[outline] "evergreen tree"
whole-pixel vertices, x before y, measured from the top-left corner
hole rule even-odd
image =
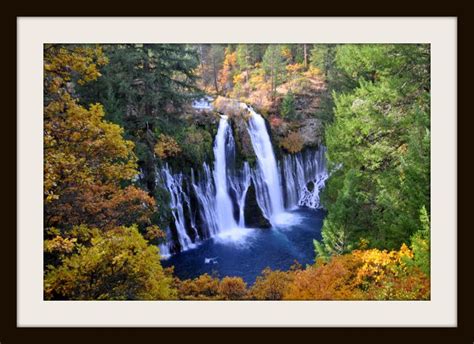
[[[292,120],[296,119],[295,98],[292,92],[288,92],[283,99],[281,107],[281,116],[286,119],[291,120]]]
[[[262,64],[265,72],[268,78],[270,79],[272,95],[274,95],[276,91],[277,86],[284,80],[285,64],[285,60],[282,54],[282,46],[275,44],[270,44],[267,48],[263,57]]]
[[[93,84],[79,89],[84,102],[101,102],[104,106],[109,119],[123,126],[127,136],[133,140],[136,146],[136,153],[139,159],[139,164],[145,176],[147,189],[153,193],[155,189],[155,166],[154,147],[161,132],[177,121],[176,117],[182,110],[185,104],[202,95],[196,86],[197,77],[195,71],[199,63],[197,50],[186,45],[172,44],[127,44],[123,45],[109,45],[104,48],[110,62],[102,71],[102,77]]]
[[[346,84],[343,91],[335,92],[334,123],[326,129],[325,137],[328,150],[329,167],[336,170],[328,181],[323,197],[328,213],[323,229],[324,245],[328,253],[340,251],[332,239],[342,232],[349,243],[345,247],[356,247],[361,238],[373,247],[393,249],[400,247],[401,243],[409,241],[412,234],[420,228],[419,209],[423,207],[429,209],[430,191],[429,184],[429,47],[425,45],[342,45],[337,48],[335,59],[339,73],[359,81],[352,89]]]

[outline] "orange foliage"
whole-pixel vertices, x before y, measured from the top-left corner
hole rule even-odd
[[[45,222],[47,227],[53,226],[68,229],[75,225],[86,224],[103,228],[110,228],[118,225],[147,224],[155,205],[154,200],[143,191],[132,186],[122,189],[122,183],[131,181],[137,174],[137,160],[133,152],[134,143],[123,139],[123,129],[116,125],[105,121],[103,107],[99,104],[91,105],[88,109],[81,106],[72,96],[70,82],[74,75],[81,84],[96,79],[100,74],[97,68],[107,62],[100,47],[84,47],[45,45],[44,56],[45,105],[44,110],[44,180]]]
[[[232,89],[233,85],[233,79],[234,75],[237,65],[237,56],[236,52],[230,52],[227,48],[225,52],[225,57],[223,62],[223,66],[219,73],[219,83],[222,89],[226,91]]]
[[[302,150],[304,143],[303,139],[299,133],[297,132],[290,132],[286,137],[281,140],[280,145],[288,152],[292,154],[296,153]]]
[[[224,277],[221,281],[219,287],[219,293],[221,298],[225,300],[240,300],[245,298],[247,291],[247,286],[245,282],[239,277]]]
[[[357,284],[354,278],[361,264],[359,260],[351,255],[344,255],[334,257],[326,264],[319,266],[314,266],[298,272],[294,273],[294,278],[283,298],[286,300],[337,300],[362,299],[362,295],[356,288]]]
[[[152,243],[158,243],[162,240],[166,238],[166,233],[160,229],[157,225],[151,225],[146,228],[144,236],[145,239]]]
[[[284,123],[283,119],[282,119],[279,117],[273,115],[269,117],[269,121],[270,125],[272,128],[276,128],[280,126]]]
[[[283,298],[295,300],[308,300],[313,299],[322,300],[416,300],[429,299],[430,293],[429,276],[407,263],[413,258],[413,252],[405,245],[398,251],[382,251],[375,249],[354,251],[350,254],[332,257],[327,263],[319,262],[315,265],[304,270],[294,273],[294,278]]]
[[[382,251],[375,249],[354,251],[349,254],[334,256],[328,261],[318,260],[313,266],[309,266],[304,269],[300,266],[295,265],[287,271],[264,269],[252,287],[248,289],[244,281],[239,277],[226,277],[220,280],[205,274],[194,279],[181,281],[176,279],[180,299],[191,300],[424,300],[430,298],[430,288],[429,277],[410,263],[414,253],[404,244],[399,251]]]
[[[274,271],[268,268],[267,268],[262,271],[262,275],[258,277],[255,283],[250,290],[250,298],[258,300],[280,300],[287,291],[290,284],[293,279],[293,271],[289,271],[287,272],[278,270]]]
[[[155,200],[144,191],[133,186],[129,186],[125,189],[121,189],[114,185],[91,184],[78,187],[72,186],[63,191],[59,199],[51,203],[46,210],[45,214],[49,224],[55,226],[73,226],[82,224],[86,224],[92,227],[104,228],[106,229],[122,225],[130,226],[136,224],[149,225],[149,218],[155,210]]]
[[[386,274],[380,284],[373,283],[367,286],[366,294],[366,299],[383,300],[430,300],[430,278],[420,270],[415,268],[409,270],[409,272],[396,275],[394,274]]]
[[[198,277],[199,278],[183,280],[184,281],[177,280],[178,298],[184,300],[207,300],[218,299],[219,295],[219,279],[218,279],[207,274],[203,274]]]

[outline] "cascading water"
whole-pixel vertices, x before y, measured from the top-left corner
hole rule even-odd
[[[262,116],[258,114],[252,109],[248,107],[251,116],[249,120],[249,124],[248,129],[254,151],[257,157],[258,167],[254,174],[254,181],[256,185],[257,193],[257,198],[262,209],[265,215],[269,220],[274,222],[276,216],[284,212],[284,208],[282,186],[272,145],[266,126],[265,121]]]
[[[187,193],[183,189],[183,175],[179,174],[173,175],[169,169],[168,165],[165,165],[162,170],[162,179],[168,189],[170,196],[170,206],[176,229],[179,243],[182,250],[185,250],[193,246],[193,242],[187,232],[184,211],[184,203],[187,202],[189,211],[191,209]]]
[[[212,177],[212,173],[208,164],[204,163],[203,166],[203,174],[200,175],[197,182],[193,170],[191,174],[193,190],[198,200],[199,213],[202,220],[202,225],[204,234],[203,237],[211,237],[218,233],[218,219],[215,208],[215,189]]]
[[[262,213],[273,225],[277,225],[282,215],[286,215],[288,211],[298,207],[319,208],[319,191],[324,187],[324,183],[328,176],[325,165],[325,150],[323,146],[318,150],[308,150],[303,153],[284,156],[280,162],[276,160],[269,134],[263,117],[244,104],[243,107],[249,111],[248,131],[257,160],[257,166],[252,169],[246,161],[240,169],[235,168],[235,143],[227,115],[221,117],[213,148],[215,161],[212,169],[206,162],[198,172],[192,170],[189,176],[179,173],[173,173],[167,164],[160,171],[158,181],[170,194],[170,206],[175,230],[167,228],[168,243],[160,246],[161,256],[167,256],[178,251],[183,251],[196,246],[199,241],[222,234],[229,235],[232,241],[237,232],[245,231],[245,205],[249,188],[253,183],[257,203]]]
[[[218,225],[220,231],[234,229],[238,227],[234,217],[233,206],[232,201],[229,195],[229,188],[227,168],[227,160],[229,156],[232,156],[235,149],[234,141],[231,129],[229,125],[227,116],[222,116],[220,120],[219,126],[214,145],[214,155],[215,159],[214,168],[214,178],[216,191],[215,204],[216,211],[219,222]]]
[[[293,209],[299,206],[315,209],[320,207],[320,203],[319,192],[323,189],[328,176],[325,161],[325,155],[326,149],[323,147],[316,151],[309,150],[303,153],[298,153],[294,155],[286,155],[282,161],[286,200],[285,204],[287,209]]]
[[[251,183],[251,171],[248,162],[244,162],[242,170],[235,176],[231,179],[231,188],[235,194],[235,198],[239,209],[239,214],[238,227],[242,228],[245,227],[244,209],[247,192]]]

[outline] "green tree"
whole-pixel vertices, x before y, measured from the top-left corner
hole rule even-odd
[[[219,79],[219,72],[224,60],[224,45],[218,44],[199,44],[198,47],[200,66],[199,75],[202,81],[205,88],[214,88],[214,92],[217,94],[220,94]]]
[[[282,54],[282,47],[277,44],[270,44],[267,48],[263,57],[262,64],[266,75],[270,80],[272,94],[274,97],[276,90],[277,86],[284,80],[285,68],[285,60]]]
[[[352,78],[358,81],[353,87],[346,83],[342,91],[334,91],[334,123],[326,129],[325,137],[328,151],[329,168],[335,170],[328,182],[322,198],[329,214],[323,225],[323,245],[317,245],[319,251],[332,253],[340,251],[336,240],[343,232],[347,247],[356,247],[361,239],[368,241],[370,246],[379,248],[396,249],[404,242],[408,242],[415,231],[420,227],[419,208],[429,209],[429,47],[425,45],[342,45],[337,47],[335,59],[339,73],[346,78]]]
[[[177,115],[183,111],[183,106],[202,94],[196,86],[197,76],[194,72],[199,64],[198,53],[196,49],[185,45],[175,44],[122,44],[105,46],[104,50],[111,62],[101,70],[102,76],[95,82],[80,88],[80,94],[85,102],[99,102],[103,104],[109,119],[125,128],[125,134],[135,142],[139,165],[144,174],[145,186],[152,194],[155,190],[156,184],[155,168],[156,160],[154,153],[154,148],[160,134],[167,131],[170,126],[177,125],[178,120]]]
[[[420,215],[421,229],[414,234],[411,239],[411,247],[413,251],[414,255],[413,262],[415,266],[416,266],[428,276],[430,275],[430,220],[426,208],[422,207],[420,210]]]
[[[314,67],[320,69],[327,79],[333,70],[335,61],[334,61],[336,49],[336,44],[315,44],[310,52],[310,64]]]
[[[281,106],[281,111],[280,109],[281,115],[282,117],[289,120],[293,120],[296,119],[296,115],[295,100],[294,94],[292,92],[288,92],[284,97]]]

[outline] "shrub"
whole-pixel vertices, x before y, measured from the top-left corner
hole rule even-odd
[[[239,277],[224,277],[221,281],[219,287],[219,293],[221,298],[227,300],[239,300],[244,299],[247,293],[247,286],[245,282]]]
[[[263,269],[262,275],[258,277],[255,283],[250,290],[250,298],[257,300],[281,300],[286,292],[290,283],[293,278],[293,272],[286,272],[277,270],[273,271],[269,268]]]
[[[173,137],[163,134],[161,134],[158,139],[158,141],[155,146],[154,149],[155,153],[162,159],[165,159],[178,156],[181,152],[181,148]]]
[[[188,300],[207,300],[218,299],[219,291],[219,279],[218,279],[207,274],[204,274],[194,279],[189,279],[178,282],[178,293],[179,299]]]
[[[360,261],[352,255],[344,255],[340,256],[335,256],[327,263],[309,267],[307,269],[295,272],[293,281],[290,284],[283,298],[287,300],[330,300],[337,299],[341,300],[354,299],[362,299],[362,293],[356,288],[357,284],[354,277],[361,265]]]
[[[302,150],[304,145],[304,143],[303,139],[299,133],[297,132],[290,132],[286,137],[282,139],[280,143],[281,147],[285,149],[288,152],[292,154],[296,153]]]
[[[148,244],[135,227],[118,227],[105,232],[84,227],[76,228],[83,243],[77,245],[74,253],[64,258],[59,266],[47,266],[44,282],[44,291],[45,299],[96,300],[145,300],[174,299],[176,295],[175,291],[171,286],[172,279],[162,268],[157,248]]]
[[[180,140],[182,148],[183,154],[189,162],[196,165],[201,166],[203,162],[212,160],[212,138],[211,134],[207,131],[200,129],[195,126],[191,126],[185,129],[181,136]]]

